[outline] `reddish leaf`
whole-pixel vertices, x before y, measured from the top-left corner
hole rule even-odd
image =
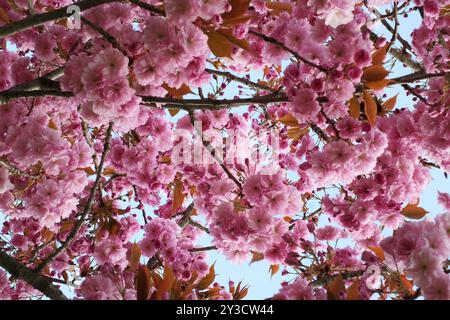
[[[173,117],[179,113],[180,109],[173,108],[169,108],[168,111],[172,117]]]
[[[271,265],[269,268],[269,271],[271,275],[272,278],[279,270],[280,268],[281,267],[277,264],[273,264],[275,265]]]
[[[384,108],[388,111],[391,111],[395,106],[397,99],[398,94],[392,97],[387,100],[382,104]]]
[[[165,265],[164,269],[164,273],[161,281],[159,282],[156,293],[156,297],[157,299],[161,299],[164,293],[169,292],[170,292],[172,286],[175,279],[175,276],[172,270],[166,265]]]
[[[365,84],[366,86],[367,87],[374,90],[381,90],[393,82],[392,80],[388,79],[382,79],[382,80],[366,82]]]
[[[247,51],[250,51],[250,46],[247,40],[243,39],[238,39],[233,35],[231,30],[222,28],[223,29],[218,29],[217,32],[226,38],[229,42],[238,47]]]
[[[358,279],[354,281],[351,286],[347,288],[347,300],[361,300],[361,297],[359,292],[360,286],[360,280]]]
[[[250,265],[255,262],[260,261],[264,259],[264,254],[259,252],[253,251],[252,252],[252,258],[249,264]]]
[[[232,43],[228,41],[226,37],[219,33],[215,31],[212,31],[207,33],[208,39],[207,43],[208,43],[209,48],[214,55],[218,57],[226,57],[230,58],[232,57],[233,47]]]
[[[386,77],[389,73],[382,65],[374,65],[365,69],[362,76],[362,80],[367,81],[365,82],[379,81],[385,79]]]
[[[385,255],[384,252],[380,247],[374,246],[368,246],[368,250],[369,249],[375,253],[375,254],[379,259],[382,263],[385,259]]]
[[[222,14],[222,18],[225,22],[232,19],[243,16],[247,11],[249,7],[250,1],[251,0],[229,0],[229,2],[231,6],[231,10]]]
[[[173,212],[175,212],[182,206],[184,199],[183,188],[183,184],[180,180],[176,179],[174,183],[173,197],[173,201],[172,206]]]
[[[186,84],[182,84],[179,88],[174,88],[169,86],[165,83],[161,86],[173,97],[178,98],[182,98],[183,96],[192,92],[191,88]]]
[[[309,132],[309,127],[302,128],[296,127],[291,127],[293,128],[288,128],[287,133],[288,138],[294,140],[292,141],[297,141]]]
[[[215,271],[214,264],[210,266],[209,273],[197,283],[196,288],[199,290],[204,290],[208,288],[214,281],[216,276]]]
[[[387,43],[386,45],[376,50],[372,55],[372,65],[382,65],[385,59],[387,52],[386,52],[388,45]]]
[[[133,269],[138,265],[141,257],[141,250],[139,246],[135,243],[134,243],[131,248],[130,251],[130,267]]]
[[[400,281],[402,286],[408,293],[409,294],[413,294],[413,285],[412,281],[408,280],[405,274],[401,274],[400,277]]]
[[[377,116],[377,105],[374,99],[371,94],[367,91],[364,91],[363,95],[364,101],[364,107],[366,116],[371,126],[374,126],[376,122]]]
[[[48,127],[54,130],[58,130],[58,128],[56,124],[53,119],[50,119],[48,123]]]
[[[343,294],[347,293],[346,292],[344,281],[342,275],[339,274],[339,275],[334,278],[327,286],[327,294],[328,300],[340,300]]]
[[[359,119],[360,115],[360,104],[357,98],[354,95],[349,101],[349,114],[352,118],[357,119]]]
[[[429,212],[424,209],[416,205],[412,204],[409,204],[403,208],[401,212],[404,216],[411,219],[415,219],[417,220],[422,218]]]
[[[283,12],[286,12],[291,13],[293,8],[293,7],[291,3],[275,2],[268,2],[270,3],[266,3],[266,7],[270,10],[273,15],[278,15]]]
[[[138,273],[136,283],[137,300],[147,300],[152,284],[152,280],[151,273],[148,268],[144,265],[140,265],[138,269]]]
[[[247,14],[244,15],[224,20],[223,25],[228,26],[232,26],[244,23],[248,21],[253,18],[253,15]]]
[[[108,167],[104,169],[102,174],[107,176],[108,175],[112,175],[116,173],[115,169],[111,167]]]
[[[287,114],[278,119],[278,121],[285,125],[289,127],[298,127],[299,125],[298,121],[295,117],[290,114]]]
[[[78,169],[81,170],[87,173],[88,176],[93,175],[96,173],[91,167],[87,167],[86,168],[82,168]]]
[[[2,23],[7,24],[11,23],[10,17],[9,16],[7,12],[1,7],[0,8],[0,22],[4,22]]]

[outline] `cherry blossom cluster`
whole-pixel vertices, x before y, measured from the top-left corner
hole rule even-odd
[[[80,299],[239,299],[243,297],[231,281],[229,291],[214,281],[206,250],[216,250],[231,261],[268,261],[273,274],[280,270],[285,279],[274,299],[337,299],[404,298],[449,299],[448,257],[450,252],[448,212],[431,220],[408,221],[423,218],[427,211],[419,207],[419,199],[431,179],[430,169],[450,172],[450,119],[448,87],[448,0],[389,1],[385,0],[288,1],[168,0],[115,1],[99,5],[87,0],[89,8],[81,12],[81,26],[74,28],[64,15],[49,21],[47,13],[74,3],[70,1],[0,1],[0,208],[2,221],[0,251],[51,283],[56,292],[56,284],[74,286],[73,296]],[[0,299],[25,299],[42,295],[23,279],[11,278],[9,267],[0,258]],[[410,45],[402,36],[399,24],[410,14],[423,17],[420,26],[412,32]],[[396,96],[387,95],[386,86],[401,90],[411,102],[395,106]],[[373,22],[391,25],[392,38],[380,36]],[[437,199],[446,212],[450,210],[450,195],[442,189]],[[388,71],[401,65],[407,75],[396,78]],[[174,284],[169,290],[158,287],[163,279]],[[379,14],[375,9],[392,4],[392,9]],[[208,247],[199,246],[205,234],[211,243]]]
[[[414,279],[416,285],[420,287],[424,294],[425,299],[431,299],[448,300],[450,296],[449,276],[444,272],[444,262],[446,262],[450,254],[450,215],[448,212],[438,216],[433,220],[425,220],[418,223],[407,223],[395,231],[393,236],[386,238],[380,243],[383,250],[391,256],[390,264],[400,266]]]

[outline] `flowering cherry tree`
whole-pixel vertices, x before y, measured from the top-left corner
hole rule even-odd
[[[449,43],[450,9],[448,0],[300,0],[296,1],[232,0],[79,0],[0,0],[0,207],[3,224],[0,233],[0,299],[25,299],[45,296],[52,299],[243,299],[250,288],[244,283],[215,283],[215,267],[206,262],[211,249],[233,261],[269,261],[271,275],[281,271],[286,280],[272,299],[450,299],[450,195],[442,191],[437,198],[445,213],[435,212],[430,219],[418,201],[430,178],[430,169],[450,172]],[[408,24],[411,16],[422,19],[408,41],[400,31],[402,23]],[[397,106],[397,95],[408,96],[409,106]],[[402,76],[392,77],[392,68],[400,68]],[[206,235],[210,242],[207,246],[201,238]]]

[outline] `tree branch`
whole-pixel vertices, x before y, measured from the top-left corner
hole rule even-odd
[[[218,248],[215,246],[207,246],[205,247],[200,247],[188,249],[189,252],[200,252],[212,250],[216,250]]]
[[[240,193],[242,193],[242,185],[237,179],[230,171],[223,162],[223,159],[221,159],[216,155],[212,146],[209,142],[204,140],[202,136],[202,132],[196,127],[195,122],[195,116],[192,110],[188,112],[191,120],[191,123],[195,131],[201,140],[204,147],[208,150],[212,157],[216,160],[219,165],[230,179],[236,184],[239,189]]]
[[[129,0],[129,2],[138,6],[145,10],[146,10],[158,15],[165,16],[165,14],[164,10],[161,9],[147,3],[137,0]]]
[[[389,80],[395,81],[395,83],[399,84],[404,83],[408,83],[426,79],[437,77],[445,76],[445,72],[436,73],[432,74],[428,74],[421,71],[419,71],[410,74],[391,79]]]
[[[217,100],[206,98],[208,99],[182,99],[146,96],[141,96],[143,104],[152,107],[153,104],[158,103],[163,104],[162,108],[179,108],[187,111],[203,109],[216,110],[224,109],[252,104],[263,104],[285,102],[289,101],[288,97],[284,94],[275,94],[271,95],[257,96],[252,98],[232,99],[225,99]],[[37,97],[53,96],[58,97],[64,97],[69,98],[74,96],[73,92],[51,89],[47,89],[43,90],[19,91],[11,91],[9,90],[0,92],[0,103],[5,103],[11,99]]]
[[[259,84],[245,78],[243,78],[236,76],[229,72],[220,71],[211,69],[205,69],[205,71],[211,74],[221,76],[226,78],[246,85],[254,88],[266,91],[273,92],[278,91],[274,89],[264,85]]]
[[[80,8],[80,12],[100,5],[117,1],[118,0],[83,0],[73,4],[63,7],[59,9],[39,14],[31,15],[26,18],[12,23],[4,26],[0,28],[0,39],[5,37],[40,25],[48,22],[67,17],[71,15],[68,11],[69,6],[76,6]]]
[[[77,234],[83,223],[88,213],[90,212],[93,205],[96,192],[99,186],[104,165],[106,157],[110,147],[110,141],[112,133],[113,123],[114,122],[110,122],[107,130],[102,154],[101,159],[96,172],[96,178],[94,183],[91,189],[89,197],[87,202],[81,214],[79,219],[76,223],[72,230],[64,242],[62,242],[61,246],[54,250],[42,263],[38,265],[35,269],[38,272],[42,271],[45,266],[52,262],[59,254],[65,250]]]
[[[27,267],[23,264],[10,256],[1,250],[0,251],[0,266],[6,270],[9,274],[28,283],[34,288],[38,290],[51,299],[56,300],[67,300],[67,297],[56,287],[52,283],[50,279]]]
[[[273,38],[253,30],[249,30],[248,33],[256,36],[262,39],[267,42],[271,43],[281,48],[290,53],[296,58],[300,61],[313,67],[316,68],[321,71],[326,73],[328,71],[324,67],[320,66],[309,60],[301,56],[299,53],[292,49],[287,47],[286,45],[279,41]]]
[[[30,174],[19,169],[12,165],[8,162],[0,159],[0,166],[8,170],[10,174],[14,175],[21,176],[34,179],[38,177],[38,175],[36,175]]]
[[[81,21],[86,24],[98,33],[108,42],[116,49],[120,51],[123,55],[129,59],[129,64],[132,64],[132,59],[128,57],[128,55],[127,51],[123,48],[121,46],[118,42],[116,38],[115,38],[102,28],[99,26],[93,23],[89,20],[83,16],[81,16]]]
[[[400,49],[394,47],[390,47],[389,53],[407,66],[413,69],[418,71],[422,71],[423,69],[421,65],[410,57],[407,53]],[[370,34],[370,37],[372,41],[376,41],[379,37],[378,35],[371,30],[367,28],[363,28]]]

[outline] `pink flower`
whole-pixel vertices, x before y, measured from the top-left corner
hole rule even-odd
[[[327,226],[320,228],[315,231],[316,237],[320,240],[333,241],[337,239],[339,235],[339,230],[332,226]]]
[[[139,243],[139,246],[141,250],[143,255],[147,257],[153,257],[157,251],[157,250],[154,244],[154,240],[148,237],[144,237]]]
[[[76,290],[77,294],[87,300],[115,300],[120,298],[119,293],[115,285],[111,279],[102,275],[97,275],[86,278],[78,289]]]
[[[250,210],[249,215],[249,225],[250,227],[258,232],[260,232],[269,228],[273,220],[271,216],[268,211],[265,210],[260,207],[255,207]]]
[[[128,262],[126,258],[126,250],[118,240],[104,239],[98,243],[95,249],[94,256],[95,260],[100,264],[104,264],[108,262],[112,263],[112,265],[117,265],[123,269],[127,266]]]
[[[309,89],[301,89],[296,92],[295,98],[294,96],[293,101],[294,109],[294,114],[300,122],[305,122],[314,119],[320,110],[320,106],[316,100],[316,95],[314,91]]]
[[[350,117],[345,117],[336,124],[336,128],[338,129],[339,133],[340,136],[345,139],[351,139],[359,137],[362,128],[361,127],[360,121],[354,119]]]
[[[421,288],[423,292],[425,299],[430,300],[450,300],[450,276],[444,272],[440,271],[441,272],[436,272],[429,277],[426,285]]]
[[[269,210],[272,214],[283,214],[287,206],[287,196],[285,192],[279,191],[269,191],[271,192],[267,192],[264,196],[264,202],[267,206]]]
[[[450,195],[449,193],[441,192],[438,191],[438,195],[437,200],[440,205],[446,210],[450,210]]]
[[[113,78],[118,77],[125,77],[128,73],[128,58],[123,55],[120,51],[114,48],[103,50],[100,54],[96,55],[92,63],[97,65],[97,64],[101,66],[102,72],[105,76],[105,77],[109,77]]]
[[[166,0],[166,14],[169,22],[175,25],[182,25],[186,22],[195,20],[196,14],[196,9],[194,5],[194,0]]]
[[[261,201],[262,197],[263,187],[261,184],[261,177],[256,175],[253,175],[248,178],[243,186],[243,190],[244,194],[250,202],[255,203],[255,204]]]

